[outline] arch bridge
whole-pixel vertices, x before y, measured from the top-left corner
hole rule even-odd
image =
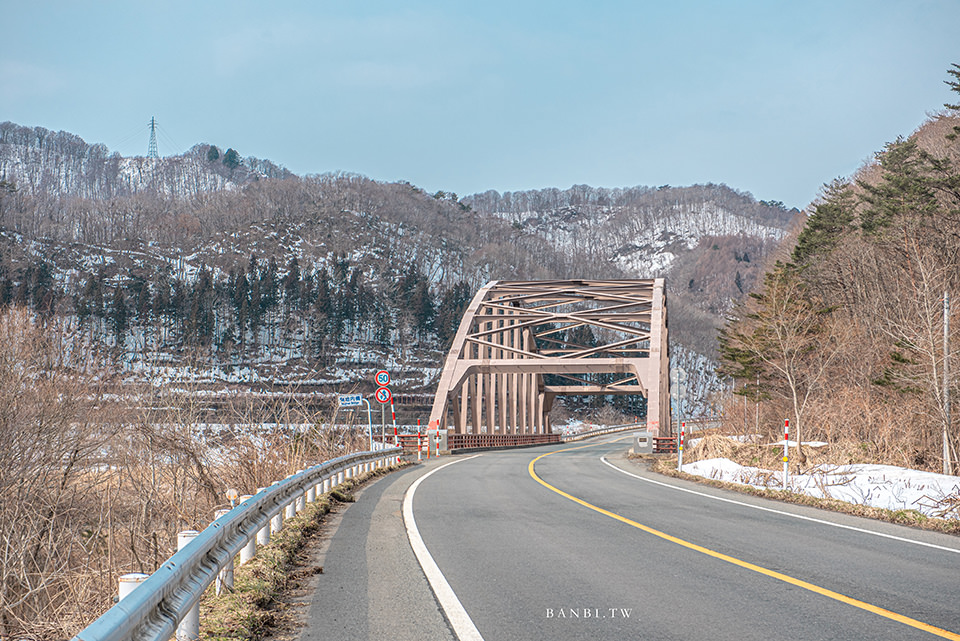
[[[657,435],[660,428],[670,430],[667,319],[663,278],[628,280],[493,281],[482,287],[468,306],[446,359],[430,416],[430,428],[447,432],[451,446],[508,445],[542,442],[551,432],[549,414],[557,395],[643,395],[647,400],[647,429]]]

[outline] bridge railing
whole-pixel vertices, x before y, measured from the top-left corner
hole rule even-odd
[[[646,424],[640,423],[631,423],[631,424],[608,426],[588,431],[571,434],[564,437],[564,442],[573,442],[596,436],[620,432],[630,431],[644,428]]]
[[[177,632],[178,637],[195,638],[199,630],[177,629],[189,616],[198,621],[195,609],[203,593],[223,570],[231,568],[238,553],[242,564],[254,555],[257,542],[269,541],[269,533],[280,529],[284,516],[291,517],[307,503],[315,500],[319,490],[326,491],[345,480],[370,469],[398,461],[403,449],[392,448],[344,456],[307,469],[261,490],[218,518],[109,610],[77,635],[73,641],[106,641],[139,640],[166,641]]]
[[[450,433],[447,437],[449,450],[483,448],[514,447],[555,443],[561,442],[561,435],[552,433],[537,434],[465,434]]]

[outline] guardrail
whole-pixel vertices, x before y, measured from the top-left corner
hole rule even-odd
[[[226,512],[200,533],[189,532],[193,539],[103,615],[78,634],[73,641],[110,641],[133,640],[167,641],[176,632],[178,639],[193,639],[198,637],[199,624],[197,605],[206,588],[226,570],[231,581],[234,558],[239,554],[241,564],[253,557],[257,544],[269,542],[269,535],[282,527],[283,516],[292,517],[308,503],[315,501],[319,487],[324,492],[362,472],[398,461],[402,451],[399,447],[344,456],[297,473],[260,491]]]
[[[563,442],[573,442],[596,436],[613,433],[643,429],[645,424],[635,423],[637,424],[631,424],[616,426],[610,426],[586,432],[582,432],[565,436]]]

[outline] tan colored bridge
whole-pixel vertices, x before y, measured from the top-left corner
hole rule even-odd
[[[489,435],[491,444],[519,444],[526,441],[537,442],[550,432],[549,413],[557,395],[643,395],[647,400],[647,428],[655,433],[670,429],[667,321],[663,279],[628,280],[494,281],[481,288],[467,309],[446,360],[430,416],[430,429],[447,430],[452,440],[458,435]],[[550,386],[545,382],[544,375],[553,375]],[[482,440],[473,436],[471,443]]]

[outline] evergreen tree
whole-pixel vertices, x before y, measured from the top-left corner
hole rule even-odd
[[[122,348],[123,343],[128,324],[128,310],[123,287],[121,281],[114,288],[110,314],[110,321],[118,346]]]
[[[951,65],[952,69],[948,69],[947,73],[955,79],[944,81],[950,88],[954,92],[960,94],[960,64],[952,63]],[[960,125],[954,125],[951,133],[946,136],[949,141],[955,141],[960,133]],[[947,103],[945,107],[953,111],[960,111],[960,103],[952,104]]]
[[[150,323],[153,305],[150,289],[144,278],[141,276],[136,275],[129,278],[127,287],[132,299],[135,320],[142,325],[146,325]]]
[[[271,255],[268,261],[266,269],[261,273],[260,288],[260,305],[262,313],[266,313],[278,305],[279,299],[278,292],[279,288],[278,267],[275,257]]]
[[[232,148],[228,148],[226,152],[224,153],[222,161],[225,166],[230,169],[233,170],[240,166],[242,162],[242,160],[238,152]]]
[[[214,293],[211,271],[205,265],[200,271],[197,279],[189,295],[189,313],[187,319],[187,342],[205,346],[209,345],[214,335],[215,323],[215,317],[214,310],[215,306]]]
[[[290,259],[286,268],[286,273],[283,280],[284,299],[288,310],[300,310],[301,288],[301,273],[298,258],[295,256]]]
[[[420,280],[409,297],[409,307],[412,313],[414,322],[414,326],[418,339],[422,340],[433,328],[433,321],[435,314],[435,308],[433,298],[426,280]]]
[[[34,309],[43,316],[48,317],[53,313],[56,297],[51,266],[47,262],[40,260],[30,269],[30,301]]]
[[[929,175],[928,157],[919,150],[916,140],[901,138],[887,146],[884,152],[879,155],[879,163],[882,170],[880,182],[876,184],[860,180],[858,184],[864,192],[862,198],[866,205],[861,216],[861,228],[869,235],[879,236],[896,221],[914,221],[919,223],[937,212],[938,204]]]
[[[0,263],[0,306],[5,307],[9,306],[13,302],[14,290],[14,284],[10,278],[9,270],[6,264]]]
[[[463,315],[473,296],[472,290],[465,282],[461,281],[444,292],[441,298],[435,314],[434,329],[444,349],[449,348],[458,329]]]
[[[843,235],[852,231],[852,224],[855,218],[855,200],[850,184],[838,179],[825,187],[824,197],[815,207],[799,236],[792,254],[792,260],[798,265],[806,263],[833,250]]]

